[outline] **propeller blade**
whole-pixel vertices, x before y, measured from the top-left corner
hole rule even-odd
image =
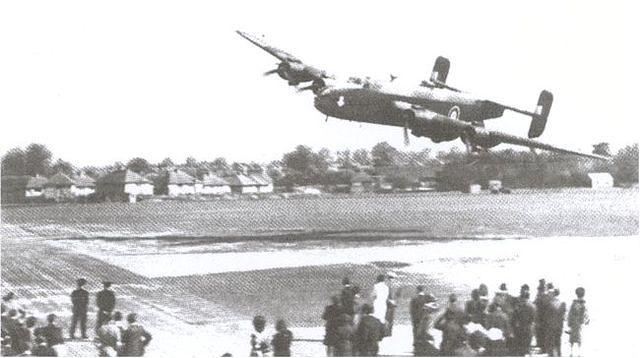
[[[407,122],[405,120],[405,124],[403,128],[404,142],[405,147],[410,145],[410,140],[408,130]]]
[[[270,70],[263,73],[263,76],[268,76],[274,74],[278,72],[278,71],[277,67],[276,69]]]

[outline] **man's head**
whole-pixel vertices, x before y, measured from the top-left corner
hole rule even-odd
[[[37,323],[37,319],[33,316],[29,316],[26,320],[26,326],[27,328],[31,328],[34,327]]]
[[[10,309],[8,313],[8,315],[11,319],[12,318],[16,317],[18,313],[16,309]]]
[[[47,316],[47,321],[49,324],[53,324],[55,321],[57,317],[55,314],[52,313]]]
[[[109,289],[111,287],[112,283],[113,282],[107,281],[103,281],[103,288],[105,289]]]
[[[13,292],[9,292],[4,296],[2,297],[3,301],[9,301],[13,299],[14,297],[15,299],[15,294]]]
[[[584,298],[585,294],[586,293],[584,288],[582,287],[578,287],[575,291],[576,296],[580,299]]]
[[[455,293],[451,293],[449,296],[449,303],[456,303],[457,301],[457,295]]]
[[[264,317],[260,315],[258,315],[253,318],[253,324],[254,328],[257,332],[261,332],[265,329],[266,321]]]
[[[373,313],[373,309],[371,305],[369,304],[364,304],[361,309],[363,315],[368,315]]]
[[[351,283],[350,279],[348,277],[344,277],[342,280],[342,285],[350,285]]]
[[[499,287],[499,290],[502,292],[507,292],[507,287],[506,283],[501,283]]]
[[[286,322],[282,319],[279,319],[276,324],[276,329],[278,332],[282,332],[287,330],[287,326]]]
[[[556,289],[553,290],[553,295],[554,297],[558,297],[560,294],[560,290],[556,288]]]
[[[471,293],[471,296],[473,300],[479,300],[480,296],[479,290],[477,289],[473,289]]]
[[[135,313],[129,313],[127,316],[127,322],[129,323],[133,323],[137,322],[137,314]]]
[[[77,286],[80,288],[84,286],[87,282],[86,279],[82,278],[78,278],[80,279],[77,279]]]
[[[417,288],[417,293],[423,293],[425,289],[426,288],[422,285],[418,285]]]
[[[338,305],[340,302],[340,300],[338,296],[336,295],[332,295],[330,299],[331,299],[331,303],[334,305]]]
[[[379,274],[376,278],[376,283],[379,283],[384,281],[386,277],[387,276],[383,274]]]

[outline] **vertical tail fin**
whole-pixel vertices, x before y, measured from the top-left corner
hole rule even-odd
[[[431,77],[431,81],[438,84],[445,84],[448,74],[450,67],[450,62],[446,57],[439,56],[436,60],[432,72]]]
[[[540,94],[536,108],[532,116],[532,119],[529,130],[528,135],[529,138],[535,138],[540,136],[544,131],[553,100],[553,95],[550,91],[543,90]]]

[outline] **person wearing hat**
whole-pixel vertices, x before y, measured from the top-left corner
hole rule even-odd
[[[511,321],[514,335],[513,344],[511,348],[511,355],[516,356],[524,356],[530,353],[529,352],[533,335],[533,325],[535,321],[535,306],[529,301],[530,297],[529,289],[521,289],[520,297],[516,301]]]
[[[112,284],[110,281],[103,281],[103,289],[97,293],[96,299],[96,303],[98,307],[98,311],[96,325],[96,330],[106,322],[111,315],[115,305],[116,298],[114,292],[110,288]]]
[[[72,320],[69,335],[71,339],[75,338],[76,325],[79,323],[81,335],[83,339],[87,339],[86,331],[87,315],[89,299],[89,292],[83,288],[87,281],[83,278],[77,279],[77,288],[71,293],[72,311]]]
[[[262,315],[258,315],[254,317],[252,322],[254,330],[250,335],[250,342],[251,348],[249,356],[254,357],[261,357],[269,355],[271,345],[270,338],[265,329],[266,327],[266,319]]]
[[[571,346],[571,356],[580,356],[582,333],[582,327],[589,324],[589,318],[585,299],[584,301],[585,291],[584,287],[578,287],[575,292],[577,298],[572,302],[568,316],[568,322],[569,330],[567,333],[570,335],[569,342]]]

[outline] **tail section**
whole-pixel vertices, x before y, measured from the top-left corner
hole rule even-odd
[[[439,56],[436,60],[432,72],[431,77],[431,81],[434,83],[443,85],[446,84],[446,80],[449,72],[450,66],[450,62],[446,57]]]
[[[544,131],[553,100],[553,95],[550,91],[543,90],[540,94],[536,108],[534,113],[532,113],[532,119],[528,133],[528,138],[534,138],[539,137]]]

